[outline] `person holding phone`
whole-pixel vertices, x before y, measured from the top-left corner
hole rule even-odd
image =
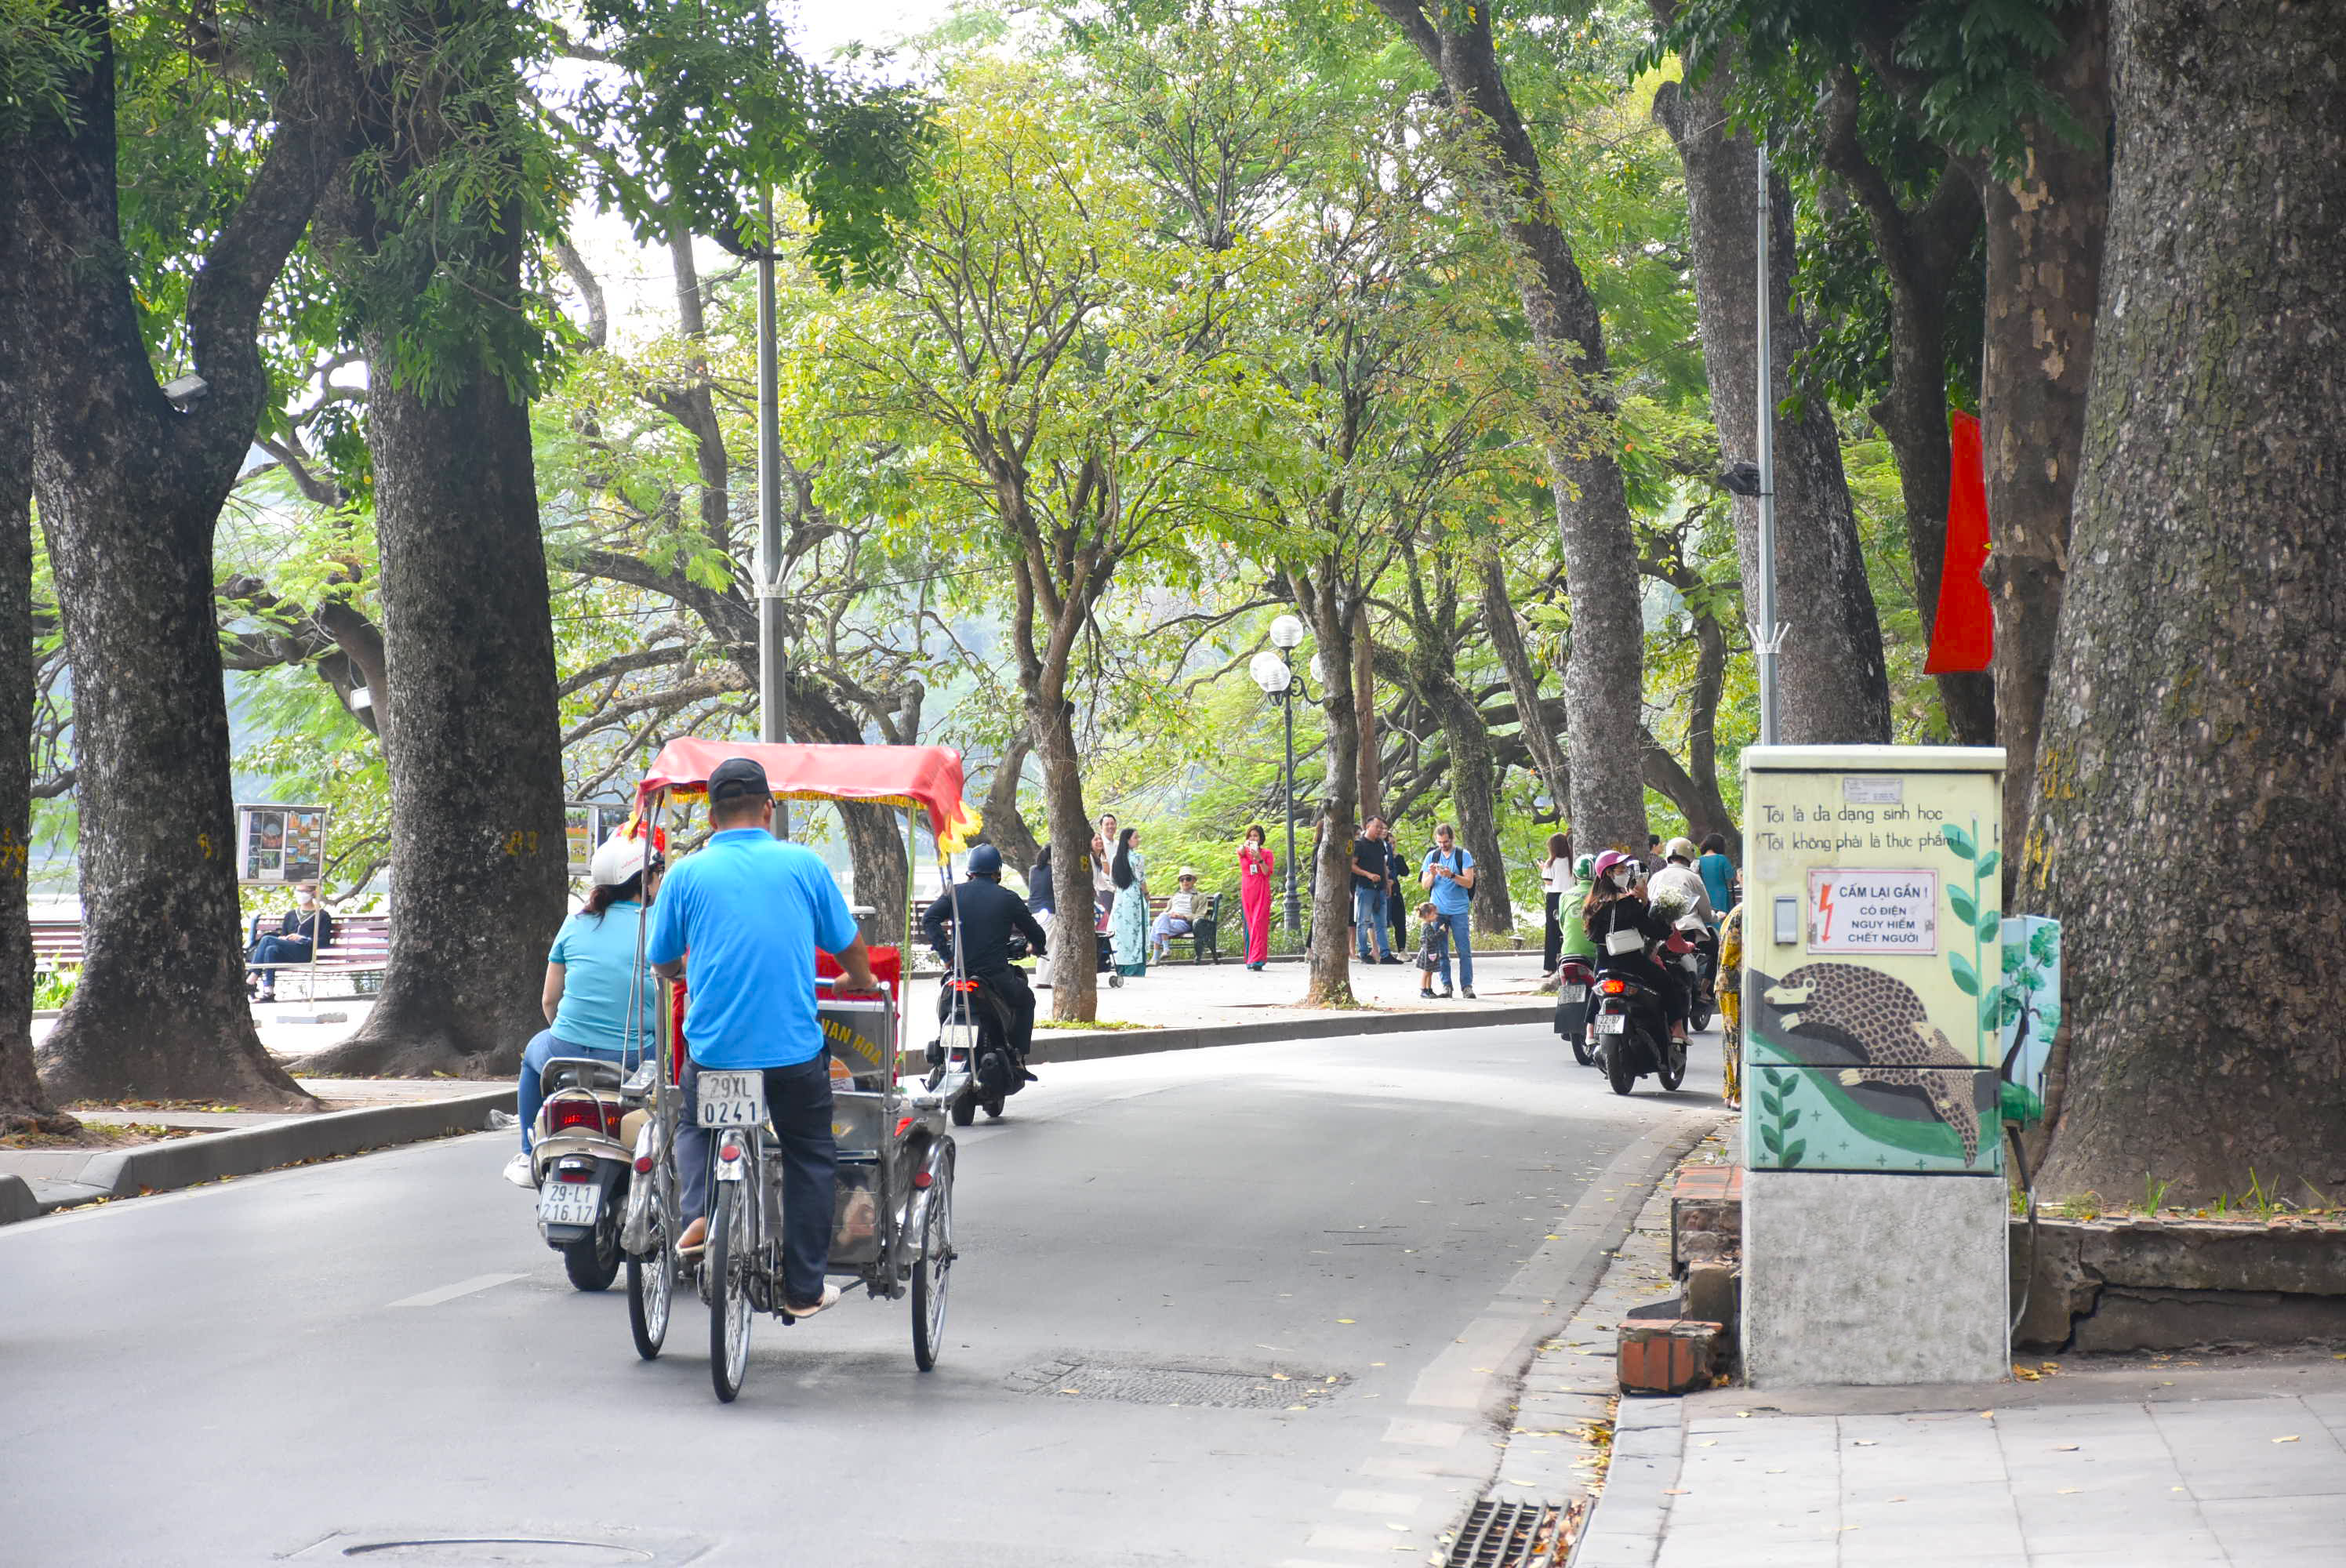
[[[1435,845],[1423,858],[1420,880],[1437,912],[1438,967],[1443,998],[1452,995],[1449,952],[1454,943],[1458,959],[1458,989],[1465,999],[1474,999],[1469,916],[1477,871],[1473,854],[1456,844],[1454,826],[1444,822],[1436,828]]]

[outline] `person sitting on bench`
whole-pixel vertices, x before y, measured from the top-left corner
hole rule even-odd
[[[257,965],[306,964],[311,962],[318,948],[332,944],[334,917],[319,903],[317,883],[306,881],[295,884],[295,905],[281,917],[274,932],[257,935],[248,952],[250,962]],[[257,985],[259,1002],[275,1002],[275,967],[260,967],[248,981],[249,990]]]
[[[1178,891],[1168,898],[1166,909],[1156,920],[1151,930],[1155,961],[1161,963],[1167,959],[1171,937],[1192,935],[1198,900],[1197,891],[1198,872],[1184,865],[1178,874]]]

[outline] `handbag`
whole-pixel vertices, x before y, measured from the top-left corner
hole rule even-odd
[[[1643,952],[1645,942],[1643,933],[1635,928],[1622,929],[1617,928],[1607,933],[1606,940],[1606,949],[1608,954],[1615,956],[1624,956]]]

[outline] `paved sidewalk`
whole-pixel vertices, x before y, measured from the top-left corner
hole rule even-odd
[[[2334,1568],[2346,1559],[2346,1365],[2326,1350],[2291,1354],[2094,1361],[2065,1358],[2043,1382],[1919,1389],[1828,1389],[1761,1395],[1729,1388],[1678,1400],[1624,1400],[1613,1475],[1575,1561],[1576,1568]]]

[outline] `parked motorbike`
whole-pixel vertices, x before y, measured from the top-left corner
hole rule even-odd
[[[1585,1066],[1595,1060],[1590,1043],[1593,990],[1599,981],[1594,967],[1580,958],[1566,957],[1560,968],[1555,1025],[1556,1033],[1570,1044],[1576,1062]]]
[[[648,1067],[625,1079],[618,1064],[587,1058],[556,1058],[546,1064],[541,1079],[546,1095],[532,1132],[532,1165],[539,1184],[538,1227],[546,1245],[564,1255],[566,1273],[576,1288],[600,1292],[612,1283],[623,1260],[620,1233],[635,1161],[634,1143],[644,1119],[641,1110],[652,1084]]]
[[[1675,921],[1679,939],[1687,944],[1685,951],[1668,953],[1664,961],[1676,964],[1686,973],[1689,1002],[1688,1033],[1698,1033],[1708,1029],[1717,1008],[1715,990],[1716,962],[1716,938],[1698,915],[1688,914]]]
[[[1665,1091],[1675,1091],[1683,1081],[1687,1064],[1687,1047],[1668,1035],[1664,996],[1637,978],[1618,972],[1607,972],[1596,983],[1596,1054],[1614,1093],[1622,1096],[1630,1094],[1637,1078],[1652,1074]]]

